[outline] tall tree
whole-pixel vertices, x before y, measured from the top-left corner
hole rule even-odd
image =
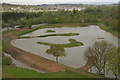
[[[112,71],[116,78],[117,80],[118,76],[118,68],[120,67],[119,63],[120,57],[119,52],[117,47],[113,47],[109,52],[108,50],[107,57],[107,64],[106,65],[108,70]],[[120,48],[119,49],[120,51]]]
[[[53,45],[49,47],[51,48],[47,50],[46,53],[49,54],[54,55],[52,56],[56,57],[56,62],[58,62],[58,57],[62,56],[66,56],[64,47],[63,47],[59,45]]]
[[[87,59],[88,60],[91,62],[92,66],[95,66],[98,70],[100,75],[101,73],[102,75],[102,71],[103,69],[103,74],[105,74],[106,58],[106,53],[114,46],[112,44],[108,42],[103,40],[104,41],[96,42],[94,43],[92,47],[88,47],[86,51],[85,52],[85,56]]]

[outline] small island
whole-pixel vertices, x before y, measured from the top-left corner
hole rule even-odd
[[[22,38],[32,38],[43,37],[56,36],[76,36],[80,34],[78,33],[65,33],[63,34],[51,34],[41,35],[37,35],[25,36],[19,37]]]
[[[56,45],[60,45],[60,46],[68,48],[69,47],[76,47],[84,45],[82,42],[79,42],[74,39],[69,39],[69,42],[71,43],[63,44],[56,44],[52,43],[40,42],[36,42],[39,44],[49,46]]]
[[[45,31],[45,33],[47,33],[56,32],[53,30],[49,30]]]

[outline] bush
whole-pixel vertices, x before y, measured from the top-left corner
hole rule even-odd
[[[12,61],[10,57],[4,56],[2,59],[2,65],[11,65],[12,63]]]
[[[28,26],[22,25],[21,25],[17,28],[24,28]]]

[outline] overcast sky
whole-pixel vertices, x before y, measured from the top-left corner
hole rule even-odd
[[[1,0],[0,2],[3,3],[10,3],[23,4],[48,4],[61,3],[75,3],[88,2],[119,2],[119,0]]]

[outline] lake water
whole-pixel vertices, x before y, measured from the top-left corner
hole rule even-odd
[[[77,36],[53,36],[41,38],[32,38],[22,39],[18,39],[14,40],[11,42],[14,46],[31,53],[36,55],[41,56],[50,60],[51,60],[55,61],[55,57],[51,56],[53,55],[48,55],[46,54],[46,50],[50,48],[50,46],[48,46],[37,44],[37,42],[45,42],[49,43],[62,44],[69,43],[69,39],[71,39],[71,38],[81,42],[85,45],[77,47],[65,48],[65,49],[67,56],[61,57],[59,57],[59,63],[66,65],[71,67],[78,68],[82,67],[87,61],[84,58],[84,53],[87,47],[92,45],[94,42],[104,40],[102,39],[98,39],[98,37],[103,37],[104,39],[105,40],[109,42],[113,43],[113,45],[118,46],[118,38],[109,33],[105,31],[100,29],[98,26],[94,25],[89,25],[91,26],[83,27],[70,27],[53,28],[40,29],[30,33],[24,35],[22,36],[34,35],[38,35],[53,34],[60,33],[58,34],[69,33],[79,33],[79,35]],[[44,32],[48,30],[54,30],[57,32],[53,33],[46,33]]]

